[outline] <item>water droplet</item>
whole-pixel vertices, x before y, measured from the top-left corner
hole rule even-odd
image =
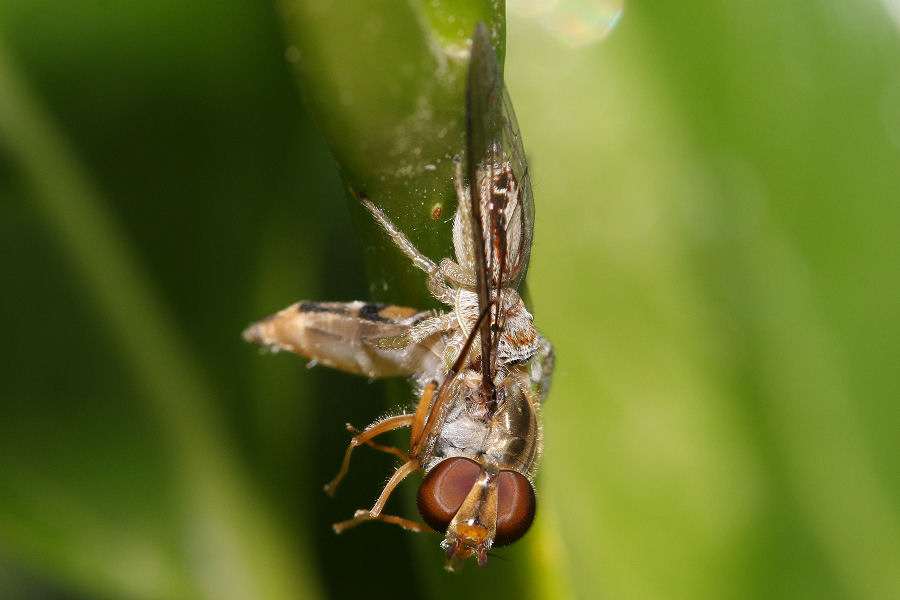
[[[285,57],[288,62],[292,63],[296,63],[300,61],[301,57],[301,51],[295,46],[288,46],[285,51]]]
[[[510,0],[509,8],[527,17],[536,19],[553,35],[574,46],[587,45],[603,39],[615,26],[622,15],[624,0]]]

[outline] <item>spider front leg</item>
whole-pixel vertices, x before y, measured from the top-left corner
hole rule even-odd
[[[453,157],[454,171],[455,176],[454,179],[455,188],[459,204],[459,206],[463,206],[469,202],[469,193],[466,187],[463,169],[462,158],[458,155]]]
[[[371,213],[373,217],[389,235],[394,243],[413,263],[416,267],[429,274],[436,269],[435,263],[429,258],[419,251],[403,232],[399,230],[385,214],[367,198],[362,197],[361,201],[365,208]]]
[[[453,305],[453,298],[455,298],[455,290],[452,288],[467,288],[471,289],[475,287],[476,283],[474,275],[452,260],[444,258],[434,273],[429,274],[429,289],[436,298],[441,299],[431,288],[431,280],[434,279],[440,282],[444,289],[449,291],[451,300],[445,303],[449,305]],[[446,281],[450,283],[452,287],[448,288]]]
[[[449,306],[453,306],[454,296],[454,291],[452,287],[447,285],[447,281],[459,288],[462,285],[474,286],[474,280],[471,276],[467,276],[464,270],[457,264],[449,259],[443,259],[439,266],[418,250],[402,231],[376,206],[368,198],[363,198],[362,202],[364,206],[390,237],[392,241],[411,261],[415,266],[423,271],[428,275],[427,286],[430,292],[436,299]]]

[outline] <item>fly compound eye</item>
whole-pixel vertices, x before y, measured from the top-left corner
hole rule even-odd
[[[527,478],[518,472],[506,470],[500,472],[498,484],[498,512],[496,536],[493,544],[499,546],[510,544],[524,535],[530,527],[534,519],[536,507],[536,501],[533,487]]]
[[[448,526],[478,478],[481,468],[479,464],[469,458],[453,457],[442,461],[427,474],[419,488],[417,496],[417,505],[420,513],[427,524],[438,532],[445,532]]]

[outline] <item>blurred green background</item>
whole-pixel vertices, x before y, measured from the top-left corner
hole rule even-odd
[[[613,32],[594,44],[610,13],[601,2],[560,2],[552,13],[524,0],[508,8],[506,72],[532,168],[538,216],[529,285],[538,325],[557,347],[558,367],[545,415],[545,453],[535,528],[523,541],[454,576],[442,572],[438,540],[374,523],[335,537],[328,525],[373,502],[392,465],[387,457],[361,452],[335,500],[320,490],[336,469],[348,438],[342,424],[367,425],[404,394],[402,383],[385,385],[304,366],[295,356],[261,356],[238,336],[248,322],[300,299],[348,300],[375,297],[416,304],[398,291],[420,285],[407,271],[369,285],[359,250],[372,266],[382,252],[351,202],[328,146],[306,109],[323,110],[292,74],[285,35],[296,36],[291,11],[253,0],[3,1],[0,10],[0,303],[6,335],[0,373],[0,599],[461,598],[900,598],[900,310],[900,9],[895,1],[631,2]],[[398,44],[417,39],[424,3],[356,2],[358,23],[412,24]],[[423,249],[448,248],[452,197],[442,222],[423,222],[414,197],[398,218]],[[323,35],[353,56],[360,32],[341,24]],[[412,515],[410,483],[392,512]],[[393,78],[395,65],[386,59],[378,77]],[[445,189],[424,193],[429,206]]]

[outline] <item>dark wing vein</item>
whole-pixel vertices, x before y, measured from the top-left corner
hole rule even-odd
[[[467,172],[473,224],[472,233],[474,238],[475,256],[478,269],[476,284],[480,312],[484,312],[490,303],[488,273],[480,198],[481,194],[478,184],[478,174],[479,162],[489,145],[488,133],[485,129],[485,114],[489,112],[490,92],[501,75],[485,24],[478,22],[473,37],[466,91],[466,133],[467,147],[466,152]],[[486,393],[492,392],[491,363],[491,329],[490,318],[481,321],[482,381]]]
[[[479,22],[473,36],[466,94],[467,164],[476,263],[478,267],[476,284],[480,312],[493,303],[494,318],[481,323],[482,371],[486,393],[491,384],[506,306],[502,306],[501,289],[505,287],[516,289],[523,283],[527,271],[533,232],[534,209],[528,170],[516,119],[486,27]]]

